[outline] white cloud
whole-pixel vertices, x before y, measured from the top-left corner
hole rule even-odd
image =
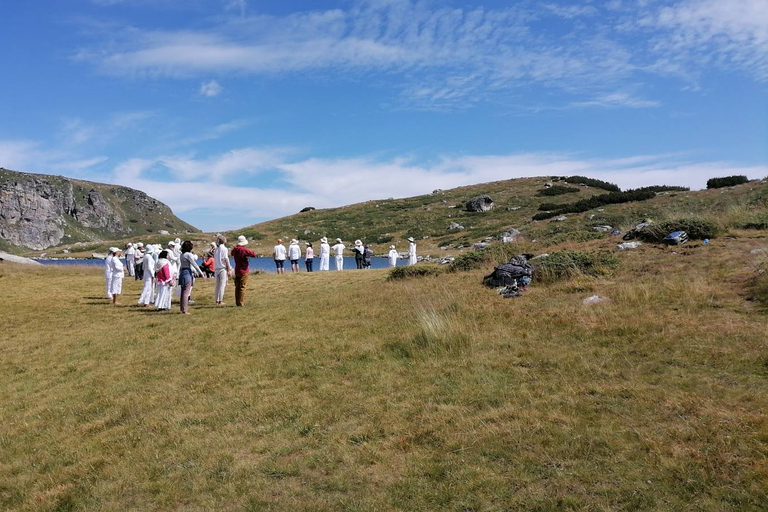
[[[206,97],[214,97],[219,95],[223,91],[223,87],[215,80],[211,80],[200,85],[199,94]]]
[[[245,17],[247,6],[247,0],[225,0],[225,10],[233,10],[238,12],[241,17]]]
[[[65,150],[45,148],[36,141],[20,140],[0,140],[0,166],[11,170],[34,173],[49,174],[66,173],[73,177],[81,177],[82,173],[109,160],[106,156],[89,157],[85,158],[78,154]]]
[[[660,102],[653,100],[646,100],[638,98],[626,93],[620,92],[605,94],[587,101],[573,102],[570,106],[575,108],[598,107],[617,108],[617,107],[640,108],[652,108],[660,106]]]

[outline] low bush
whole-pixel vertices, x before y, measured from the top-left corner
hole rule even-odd
[[[689,239],[701,240],[716,237],[718,233],[718,227],[713,223],[707,220],[687,218],[689,219],[668,220],[647,226],[638,232],[635,238],[648,243],[661,243],[668,234],[677,231],[685,231],[688,235]]]
[[[660,186],[651,186],[639,188],[637,190],[645,191],[649,191],[657,193],[664,192],[681,192],[690,191],[690,187],[676,186],[672,186],[662,185]]]
[[[644,201],[655,197],[655,192],[648,190],[629,190],[624,192],[614,192],[598,195],[572,203],[568,203],[561,205],[555,209],[534,215],[533,220],[543,220],[568,213],[579,213],[610,204],[618,204],[639,201]],[[553,207],[552,203],[544,203],[538,208],[549,207]]]
[[[580,275],[600,276],[608,273],[612,267],[618,266],[619,258],[614,253],[589,253],[578,251],[557,251],[545,258],[537,259],[531,262],[535,267],[534,280],[538,282],[549,283],[558,281]]]
[[[590,178],[581,176],[570,176],[563,179],[566,183],[575,184],[581,184],[596,188],[599,188],[611,192],[620,192],[620,188],[616,185],[611,183],[600,180]]]
[[[539,242],[545,247],[567,242],[578,243],[582,243],[603,238],[607,235],[603,232],[591,231],[578,230],[580,231],[560,232],[553,233],[544,236],[539,239]]]
[[[388,277],[389,280],[399,280],[412,278],[434,276],[442,274],[443,271],[439,268],[431,265],[415,265],[413,266],[403,266],[394,268],[390,273]]]
[[[556,185],[551,187],[542,189],[539,190],[536,195],[541,197],[548,196],[555,196],[580,192],[579,188]]]
[[[712,178],[707,181],[707,189],[714,189],[733,186],[744,184],[749,182],[749,180],[746,176],[742,175],[736,175],[734,176],[725,177],[717,178]]]
[[[447,272],[451,272],[468,271],[480,268],[489,262],[489,255],[487,249],[481,249],[479,250],[471,251],[456,257],[454,261],[447,266]]]

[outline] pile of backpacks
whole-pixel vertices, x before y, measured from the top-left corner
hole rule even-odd
[[[520,254],[511,258],[507,263],[495,267],[492,273],[483,277],[483,284],[498,290],[500,295],[506,298],[518,297],[521,290],[524,290],[531,281],[535,268],[528,261],[529,255]]]

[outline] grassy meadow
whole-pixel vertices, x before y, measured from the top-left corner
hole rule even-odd
[[[251,276],[246,307],[234,308],[233,283],[227,288],[227,307],[213,306],[213,281],[197,280],[191,315],[160,313],[135,306],[141,286],[126,278],[121,307],[112,307],[105,298],[101,268],[25,267],[0,263],[3,335],[0,339],[0,510],[758,510],[768,508],[768,319],[761,303],[747,299],[765,258],[765,232],[754,230],[674,249],[647,244],[619,255],[619,264],[603,277],[581,276],[532,286],[518,299],[504,299],[479,283],[490,268],[392,282],[385,270]],[[615,240],[599,239],[578,245],[587,251],[612,251]],[[581,301],[595,294],[611,300],[587,306]]]

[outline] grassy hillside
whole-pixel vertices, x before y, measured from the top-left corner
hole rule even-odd
[[[405,238],[412,236],[418,240],[420,254],[436,256],[457,253],[488,237],[496,237],[509,228],[519,229],[530,242],[534,240],[541,248],[567,241],[582,241],[609,236],[595,231],[594,226],[607,224],[624,232],[649,217],[656,221],[692,218],[714,223],[720,229],[768,227],[768,185],[759,181],[726,189],[686,192],[661,192],[648,201],[611,205],[577,214],[567,214],[564,221],[553,220],[532,221],[542,203],[564,204],[608,193],[600,188],[569,185],[579,192],[553,196],[541,196],[540,192],[551,177],[510,180],[464,187],[432,194],[403,199],[378,200],[337,208],[310,211],[232,231],[229,235],[245,234],[256,239],[256,245],[271,247],[275,238],[298,238],[315,241],[324,236],[350,241],[358,238],[370,243],[378,253],[385,253],[390,244],[396,244],[401,251],[406,248]],[[485,193],[495,201],[495,209],[482,213],[467,212],[464,207],[466,200]],[[448,229],[452,221],[464,226],[463,230]]]
[[[698,510],[759,510],[768,502],[768,325],[764,307],[751,300],[756,284],[765,291],[766,231],[732,231],[729,236],[672,249],[646,243],[634,252],[615,252],[613,239],[562,243],[561,247],[590,254],[613,252],[617,264],[594,276],[571,272],[567,278],[535,283],[520,299],[504,299],[478,283],[493,265],[490,261],[471,271],[400,281],[387,280],[387,270],[252,276],[246,308],[214,307],[212,281],[197,281],[192,316],[158,313],[136,307],[139,284],[126,280],[123,307],[113,308],[104,299],[100,268],[24,268],[0,263],[0,288],[4,293],[4,332],[0,348],[0,510]],[[582,304],[592,294],[611,298],[601,304]],[[505,247],[510,253],[531,247]],[[231,283],[225,299],[233,303]]]

